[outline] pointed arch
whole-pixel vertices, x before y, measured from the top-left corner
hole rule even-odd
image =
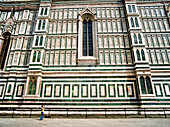
[[[138,43],[136,34],[133,35],[134,41],[134,43],[137,44]]]
[[[79,27],[78,28],[78,56],[77,63],[80,65],[94,65],[98,64],[98,55],[97,51],[98,51],[97,41],[96,24],[96,16],[94,12],[88,8],[82,10],[78,17],[80,20],[78,22]]]
[[[41,28],[41,23],[42,21],[40,19],[38,26],[38,30],[42,29]]]
[[[3,38],[3,40],[1,40],[0,47],[0,69],[4,69],[5,64],[7,57],[9,47],[10,43],[10,39],[11,33],[7,32],[6,32],[2,34]]]
[[[131,20],[131,26],[134,27],[134,22],[132,16],[130,20]]]
[[[83,56],[93,56],[93,32],[92,32],[93,30],[93,26],[92,21],[93,19],[91,15],[90,14],[86,14],[82,16],[83,18]]]
[[[148,94],[153,94],[152,86],[151,85],[151,81],[149,76],[146,76],[146,83]]]
[[[35,62],[36,58],[36,51],[34,51],[33,58],[33,62]]]
[[[135,17],[135,23],[136,27],[139,27],[138,19]]]
[[[38,53],[37,60],[37,62],[40,62],[41,54],[40,50]]]
[[[42,30],[46,29],[45,28],[46,22],[45,20],[43,21]]]
[[[141,48],[142,60],[146,60],[144,50],[142,49]]]
[[[133,12],[136,12],[135,5],[132,5],[132,8]]]
[[[28,95],[35,95],[36,93],[36,88],[37,78],[35,77],[31,77],[28,88]]]
[[[137,56],[137,60],[140,61],[141,61],[139,50],[137,48],[136,52]]]
[[[138,34],[138,39],[140,44],[142,44],[142,39],[140,34]]]
[[[40,15],[43,15],[44,9],[45,8],[41,8],[41,12]]]
[[[43,36],[41,36],[40,39],[40,44],[38,45],[42,46],[43,40]]]
[[[35,46],[38,46],[39,36],[37,36],[36,39]]]
[[[45,8],[45,12],[44,15],[47,15],[47,8]]]
[[[132,6],[128,5],[128,10],[130,14],[132,12],[131,7]]]
[[[140,78],[140,82],[142,94],[146,94],[146,88],[144,78],[142,75]]]

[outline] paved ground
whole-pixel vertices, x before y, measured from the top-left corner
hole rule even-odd
[[[152,118],[152,119],[146,118],[138,119],[140,118],[130,119],[131,118],[127,119],[54,119],[50,118],[48,119],[46,118],[42,121],[36,118],[0,118],[0,127],[170,127],[170,119],[165,119],[161,118],[157,119]]]

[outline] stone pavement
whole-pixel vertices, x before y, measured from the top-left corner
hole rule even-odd
[[[41,121],[37,118],[0,118],[0,127],[170,127],[170,119],[160,118],[140,118],[118,119],[62,119],[50,118],[46,118],[42,121]]]

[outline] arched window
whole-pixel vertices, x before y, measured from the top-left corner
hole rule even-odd
[[[11,91],[11,84],[9,84],[7,93],[10,93]]]
[[[41,20],[39,21],[38,30],[42,29],[41,28]]]
[[[150,77],[146,76],[146,83],[148,94],[153,94],[153,90],[152,89]]]
[[[131,26],[134,27],[134,22],[132,16],[131,19]]]
[[[45,12],[44,15],[47,15],[47,8],[45,8]]]
[[[136,52],[137,56],[137,60],[140,61],[141,60],[139,50],[137,48]]]
[[[144,78],[142,75],[140,78],[140,82],[142,93],[142,94],[146,94],[146,90]]]
[[[83,56],[93,56],[93,46],[92,31],[92,21],[88,18],[86,19],[84,19],[83,24]]]
[[[34,51],[33,58],[33,62],[35,62],[36,58],[36,51]]]
[[[41,36],[40,39],[40,44],[38,45],[42,46],[43,40],[43,36]]]
[[[138,38],[140,45],[142,43],[142,39],[140,34],[138,34]]]
[[[80,65],[94,65],[98,64],[98,51],[97,53],[98,48],[96,38],[97,40],[97,33],[95,32],[97,27],[96,26],[96,17],[94,13],[88,8],[87,8],[83,10],[78,17],[80,20],[78,22],[78,49],[77,64]]]
[[[135,21],[136,27],[139,27],[139,24],[137,18],[135,16]]]
[[[136,12],[135,6],[133,4],[132,7],[133,12]]]
[[[132,12],[131,7],[132,6],[128,5],[128,9],[130,13]]]
[[[46,20],[45,22],[45,20],[43,21],[42,30],[46,29],[45,28]]]
[[[43,15],[44,8],[41,8],[41,12],[40,15]]]
[[[37,36],[36,39],[35,46],[38,46],[39,36]]]
[[[38,53],[37,62],[40,62],[41,54],[40,50]]]
[[[30,80],[29,85],[28,89],[29,87],[28,94],[31,95],[35,95],[36,93],[36,78],[34,77]]]
[[[10,38],[11,34],[8,32],[7,32],[3,34],[4,39],[0,44],[0,69],[4,69],[5,62],[7,57],[8,50],[10,42]]]
[[[135,33],[134,36],[134,43],[137,44],[137,38]]]
[[[143,60],[147,60],[145,58],[145,54],[143,49],[141,49],[142,59]]]

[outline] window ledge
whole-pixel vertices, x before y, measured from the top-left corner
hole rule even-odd
[[[81,57],[77,59],[78,63],[78,65],[94,65],[98,64],[98,59],[95,57],[91,56],[87,56],[85,57]]]
[[[38,95],[25,95],[24,97],[25,99],[30,98],[36,98],[40,96]]]
[[[153,94],[144,94],[140,95],[140,97],[155,97],[155,95]]]

